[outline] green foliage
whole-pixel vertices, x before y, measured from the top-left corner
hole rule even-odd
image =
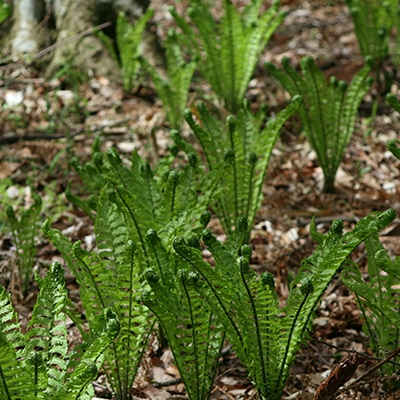
[[[110,306],[117,314],[121,324],[121,332],[116,342],[106,354],[106,374],[119,399],[127,399],[132,381],[146,343],[145,337],[151,330],[149,324],[152,320],[147,311],[137,303],[138,290],[144,273],[149,270],[161,275],[167,294],[156,301],[152,299],[149,306],[166,326],[175,326],[175,330],[166,333],[189,394],[194,398],[209,396],[222,339],[219,332],[213,333],[214,321],[199,309],[201,302],[199,296],[177,278],[178,267],[172,251],[172,240],[178,234],[190,239],[199,235],[209,221],[209,213],[205,212],[220,179],[226,168],[227,161],[222,161],[216,171],[206,175],[200,171],[195,156],[190,154],[187,166],[181,169],[170,170],[169,166],[175,158],[166,156],[153,170],[134,151],[130,167],[126,167],[114,148],[102,153],[96,144],[93,151],[93,161],[82,166],[75,162],[76,169],[93,195],[87,202],[80,200],[79,204],[93,216],[96,210],[95,229],[98,252],[85,253],[78,244],[73,245],[58,232],[45,225],[45,232],[63,255],[81,286],[81,297],[89,323],[93,323],[103,307]],[[194,323],[193,327],[178,337],[173,336],[178,328],[183,332],[183,328]],[[162,309],[167,306],[170,320],[165,321]],[[175,310],[167,300],[179,299]],[[209,342],[204,342],[203,332],[209,332]],[[198,344],[192,355],[191,340]],[[155,229],[159,233],[162,243],[155,237]],[[188,366],[189,359],[198,363]],[[207,355],[198,351],[207,349]],[[121,384],[128,374],[129,380]],[[70,194],[72,201],[77,199]]]
[[[383,213],[370,215],[359,222],[352,231],[342,235],[343,225],[341,221],[335,221],[326,237],[321,234],[316,235],[320,243],[313,255],[303,261],[298,274],[292,283],[287,305],[280,309],[273,278],[269,272],[258,276],[249,266],[251,251],[250,246],[244,245],[238,258],[223,245],[208,231],[203,232],[203,240],[215,259],[215,267],[204,261],[200,251],[186,244],[182,237],[175,238],[174,247],[177,253],[196,271],[200,278],[194,280],[195,287],[208,303],[224,327],[227,337],[255,384],[261,399],[276,400],[280,399],[290,366],[300,345],[305,338],[312,323],[312,318],[324,291],[352,251],[364,240],[377,232],[391,222],[395,216],[395,210],[389,210]],[[316,232],[315,225],[312,232]]]
[[[214,19],[206,2],[199,0],[191,0],[188,15],[195,29],[171,7],[170,11],[180,29],[183,33],[184,44],[189,52],[198,60],[198,65],[202,74],[209,83],[216,94],[223,101],[225,108],[234,114],[238,111],[257,62],[272,34],[283,21],[285,14],[279,11],[279,2],[275,1],[269,10],[259,16],[259,12],[262,0],[254,0],[240,13],[235,7],[230,0],[223,0],[223,9],[224,13],[220,22]]]
[[[34,259],[37,250],[35,240],[38,230],[38,220],[42,207],[42,202],[39,196],[32,192],[32,197],[34,202],[28,209],[20,210],[20,216],[18,220],[16,213],[11,205],[8,206],[6,211],[11,228],[14,243],[17,249],[17,259],[18,269],[24,294],[27,294],[31,279]]]
[[[166,76],[164,76],[144,58],[141,58],[142,65],[149,74],[153,82],[156,91],[161,101],[171,128],[176,129],[180,129],[183,119],[183,112],[186,107],[191,80],[196,67],[196,62],[187,62],[183,57],[180,45],[177,39],[177,33],[170,29],[165,44],[166,65],[167,67]]]
[[[388,147],[389,149],[396,158],[400,160],[400,141],[393,139],[395,140],[390,140],[388,143]]]
[[[143,33],[148,22],[154,14],[154,9],[150,8],[134,23],[131,23],[127,18],[123,12],[119,13],[116,26],[116,40],[118,53],[115,50],[113,44],[110,38],[102,32],[97,32],[97,34],[105,44],[113,57],[118,63],[121,69],[123,84],[124,89],[128,92],[132,91],[138,84],[140,65],[140,45]]]
[[[95,223],[95,231],[97,246],[97,252],[88,252],[82,249],[79,242],[73,244],[58,231],[50,228],[48,222],[44,226],[44,232],[62,254],[80,286],[80,294],[86,317],[92,330],[96,328],[104,309],[108,307],[118,316],[121,328],[117,340],[105,351],[103,368],[117,399],[122,400],[130,399],[130,391],[144,352],[153,322],[146,308],[137,302],[138,291],[140,287],[140,269],[135,260],[135,249],[124,216],[110,199],[110,194],[106,188],[101,194],[97,206],[97,217]]]
[[[393,140],[389,140],[388,143],[388,148],[396,158],[400,160],[400,142],[397,138]],[[387,102],[399,113],[400,113],[400,103],[396,96],[391,93],[388,93],[386,97]]]
[[[153,291],[144,293],[143,301],[154,313],[160,322],[173,354],[175,363],[178,369],[186,390],[189,400],[205,400],[210,397],[224,336],[221,325],[217,322],[214,314],[195,289],[195,284],[199,277],[196,273],[190,271],[184,262],[172,253],[168,254],[156,232],[150,229],[147,236],[152,251],[149,252],[152,268],[146,272],[146,278]],[[197,242],[193,237],[192,242]]]
[[[148,265],[145,257],[147,244],[145,236],[149,229],[154,229],[165,240],[164,244],[169,252],[173,238],[177,235],[182,235],[188,238],[194,234],[199,233],[204,228],[203,215],[216,192],[217,186],[228,167],[231,161],[228,157],[223,158],[211,173],[205,173],[200,169],[196,155],[192,153],[188,154],[187,166],[180,168],[170,169],[175,157],[167,155],[152,169],[137,153],[133,151],[130,167],[126,166],[113,147],[103,154],[96,143],[93,149],[93,160],[83,166],[74,160],[74,167],[85,183],[92,196],[86,202],[70,194],[69,198],[93,217],[100,191],[105,187],[109,190],[110,196],[124,215],[126,219],[131,237],[143,256],[144,265]]]
[[[350,290],[354,292],[356,296],[358,304],[364,318],[364,330],[370,339],[371,346],[376,356],[381,358],[385,358],[389,352],[396,350],[400,344],[400,316],[399,312],[400,306],[399,298],[400,276],[400,257],[397,257],[395,261],[392,261],[379,240],[379,236],[375,234],[364,241],[368,256],[368,279],[364,279],[357,265],[348,263],[341,275],[342,280]],[[397,372],[398,366],[390,363],[386,363],[381,366],[381,372],[386,375],[391,375]]]
[[[383,61],[389,55],[389,41],[391,30],[394,25],[395,20],[398,16],[398,0],[346,0],[346,3],[350,10],[354,25],[354,30],[358,40],[361,52],[364,57],[371,56],[378,62]]]
[[[323,74],[316,65],[312,57],[306,57],[301,60],[301,74],[291,67],[287,57],[282,60],[283,71],[279,70],[270,63],[266,64],[267,71],[293,96],[299,93],[303,98],[303,103],[299,111],[306,135],[316,153],[324,174],[324,192],[334,192],[334,184],[336,173],[354,130],[354,125],[360,102],[371,86],[372,81],[368,77],[371,68],[372,60],[368,59],[366,65],[357,73],[349,84],[343,81],[338,81],[334,76],[328,83]]]
[[[215,172],[221,163],[223,158],[228,154],[233,158],[233,162],[228,170],[224,174],[220,184],[221,189],[215,197],[216,201],[213,207],[220,220],[227,235],[231,237],[234,226],[239,217],[246,217],[250,230],[257,212],[262,200],[262,188],[271,154],[284,122],[300,107],[301,99],[297,96],[288,107],[277,114],[275,118],[269,119],[263,127],[262,124],[265,117],[265,110],[261,110],[259,116],[254,116],[247,101],[243,101],[236,117],[228,116],[225,125],[220,118],[212,114],[203,103],[199,104],[197,109],[200,121],[196,122],[189,109],[185,111],[185,118],[197,137],[202,148],[208,169]],[[195,151],[175,132],[174,137],[176,145],[188,152]],[[243,243],[247,241],[246,234]]]
[[[55,263],[50,266],[49,272],[43,280],[38,279],[40,291],[26,334],[22,332],[17,316],[10,301],[10,296],[6,293],[4,288],[0,287],[0,398],[6,400],[16,400],[20,399],[29,400],[45,399],[70,400],[90,400],[94,394],[93,389],[90,384],[96,378],[101,355],[118,334],[119,324],[111,310],[103,310],[99,323],[94,331],[86,334],[86,341],[71,351],[68,350],[66,319],[65,311],[68,304],[67,292],[61,264]]]
[[[3,2],[3,0],[0,0],[0,24],[6,20],[10,15],[11,11],[11,9],[9,5]]]

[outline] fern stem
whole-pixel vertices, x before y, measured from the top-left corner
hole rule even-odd
[[[249,215],[252,197],[253,191],[253,176],[255,168],[255,161],[253,164],[252,160],[249,160],[250,163],[251,161],[251,168],[249,172],[249,186],[248,191],[246,208],[246,212],[245,216],[246,216],[249,222],[249,225],[252,221],[250,217],[249,219]]]
[[[7,396],[8,397],[4,400],[12,400],[11,396],[9,392],[7,382],[5,376],[3,372],[3,370],[0,364],[0,378],[2,383],[2,387],[3,387],[5,392]]]
[[[128,322],[127,331],[132,332],[131,328],[132,324],[133,297],[134,290],[133,289],[133,280],[134,252],[134,246],[131,240],[130,247],[131,245],[130,254],[130,262],[129,293],[129,303]],[[131,362],[130,359],[131,339],[132,335],[129,334],[127,340],[128,340],[127,347],[126,345],[127,350],[124,355],[126,360],[125,367],[125,375],[124,381],[127,385],[127,392],[128,394],[131,387],[133,382],[129,382],[129,368],[126,367]]]
[[[196,381],[196,392],[197,396],[195,396],[199,398],[200,391],[199,372],[199,358],[197,342],[198,338],[198,335],[196,335],[195,325],[196,323],[193,313],[192,304],[191,299],[189,293],[185,284],[185,277],[181,275],[181,281],[184,292],[186,297],[189,310],[191,328],[191,332],[193,343],[195,361]]]
[[[180,249],[175,247],[175,249],[179,255],[199,273],[204,280],[208,287],[217,301],[223,312],[225,316],[234,330],[239,340],[242,347],[244,347],[242,335],[237,326],[231,317],[224,303],[220,298],[213,284],[208,280],[206,275],[198,268],[197,269],[196,265],[182,252],[178,250]]]
[[[235,124],[236,126],[234,117],[228,117],[227,120],[227,125],[230,142],[232,153],[233,151],[234,158],[232,166],[233,166],[234,193],[235,213],[235,222],[237,221],[238,217],[238,185],[237,178],[236,157],[234,141],[233,134],[234,136]],[[230,227],[231,231],[232,227]]]
[[[311,287],[306,293],[300,305],[297,310],[292,322],[288,336],[287,343],[286,343],[284,356],[281,362],[281,365],[278,377],[278,380],[276,384],[275,390],[280,393],[280,388],[281,384],[283,384],[282,380],[289,351],[291,343],[292,336],[296,325],[298,320],[301,315],[302,310],[307,300],[309,295],[311,292]],[[306,324],[303,323],[303,329],[305,328]],[[306,321],[308,321],[308,317],[307,319]]]
[[[139,225],[134,214],[122,195],[121,194],[118,188],[114,183],[113,185],[121,200],[124,204],[134,224],[139,237],[139,240],[143,251],[144,259],[146,260],[147,266],[149,269],[151,267],[145,244],[145,242],[143,238],[142,233],[139,227]]]
[[[306,64],[308,69],[309,69],[317,100],[318,115],[321,121],[321,126],[324,131],[317,133],[317,138],[322,138],[322,149],[319,145],[315,150],[320,153],[319,157],[323,160],[322,167],[324,169],[329,168],[327,158],[327,147],[326,134],[325,130],[326,126],[323,109],[321,102],[321,97],[319,91],[319,87],[317,82],[317,78],[315,76],[314,66],[314,62],[312,61]],[[327,170],[324,174],[330,175]],[[317,143],[317,140],[314,141]],[[312,65],[309,64],[312,63]]]
[[[171,202],[171,206],[170,213],[171,211],[171,216],[173,216],[173,214],[175,207],[175,201],[177,188],[178,182],[178,172],[175,172],[173,176],[173,189]]]
[[[244,268],[249,267],[248,265],[242,265],[243,262],[246,262],[241,257],[239,261],[240,265],[240,275],[244,286],[246,290],[251,307],[252,311],[255,328],[255,332],[258,351],[259,359],[261,367],[263,381],[261,384],[264,389],[263,395],[267,399],[269,398],[268,375],[265,364],[264,359],[263,348],[261,339],[261,335],[257,311],[253,296],[248,285],[244,275]],[[260,387],[260,382],[257,382],[257,387]],[[253,377],[256,378],[256,376]]]

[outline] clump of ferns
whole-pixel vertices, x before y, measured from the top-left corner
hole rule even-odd
[[[324,291],[353,250],[364,240],[377,232],[390,223],[395,217],[394,209],[385,212],[371,215],[358,222],[353,231],[343,234],[343,223],[338,220],[333,223],[329,233],[325,236],[317,232],[314,224],[311,225],[312,235],[318,239],[319,244],[313,255],[303,261],[301,268],[291,284],[287,304],[280,308],[272,274],[267,272],[259,276],[250,266],[251,248],[247,245],[243,245],[237,258],[237,250],[232,251],[220,242],[207,230],[203,232],[202,239],[214,258],[215,267],[204,261],[201,252],[187,243],[182,237],[177,237],[174,242],[174,249],[195,274],[191,279],[192,284],[205,300],[223,327],[228,340],[232,345],[239,358],[248,371],[261,399],[268,400],[276,400],[281,399],[283,389],[296,353],[311,327],[314,314]]]
[[[354,126],[360,103],[372,84],[372,80],[369,76],[372,64],[372,59],[368,58],[365,65],[353,78],[349,84],[332,77],[328,83],[322,72],[317,66],[312,57],[306,57],[301,60],[301,74],[290,65],[290,61],[287,57],[282,60],[283,72],[270,63],[266,63],[266,69],[292,96],[301,95],[303,99],[303,103],[299,110],[300,117],[303,125],[305,134],[316,154],[324,175],[324,192],[335,192],[335,177],[345,151],[354,131]]]
[[[100,30],[97,34],[105,44],[113,58],[120,68],[122,79],[123,87],[128,93],[139,87],[140,79],[140,47],[142,40],[143,33],[147,24],[154,14],[154,9],[148,8],[146,12],[134,23],[129,20],[125,13],[121,12],[119,13],[116,24],[116,50],[111,39]]]
[[[378,235],[375,234],[365,240],[368,264],[368,275],[364,277],[357,264],[348,262],[341,275],[342,282],[354,293],[364,320],[363,329],[365,333],[370,339],[371,347],[376,357],[384,359],[389,353],[398,349],[400,344],[400,317],[399,313],[400,307],[399,289],[400,281],[400,256],[392,260],[381,243]],[[398,357],[392,359],[390,363],[384,363],[380,368],[382,375],[391,375],[398,372]]]
[[[64,270],[60,264],[53,263],[44,279],[36,278],[40,289],[26,332],[24,333],[10,300],[10,295],[0,286],[0,398],[6,400],[35,400],[39,399],[48,400],[52,399],[63,400],[91,400],[95,394],[91,383],[97,378],[98,370],[101,364],[103,351],[112,343],[119,331],[119,323],[114,313],[109,309],[104,309],[98,318],[97,323],[88,331],[82,331],[83,342],[75,346],[73,350],[69,349],[67,325],[66,324],[67,314],[75,321],[79,319],[70,310],[70,301],[65,287]]]
[[[199,176],[196,156],[189,157],[189,163],[181,170],[168,167],[175,157],[166,157],[152,169],[134,152],[129,166],[125,165],[114,148],[102,153],[96,144],[94,148],[93,160],[82,166],[75,162],[75,167],[93,195],[86,201],[69,193],[68,197],[81,207],[94,219],[97,250],[89,252],[83,250],[79,242],[73,244],[59,232],[45,225],[45,233],[62,254],[80,284],[82,301],[89,324],[94,323],[101,309],[108,306],[115,310],[121,324],[121,332],[116,341],[106,354],[104,370],[118,399],[129,399],[130,390],[155,319],[150,317],[148,309],[141,303],[139,294],[144,278],[144,273],[160,263],[165,274],[176,272],[174,258],[171,254],[173,238],[179,234],[189,238],[198,235],[207,224],[210,216],[206,210],[230,159],[223,161],[214,173]],[[163,242],[157,247],[147,239],[149,229],[156,230]],[[180,318],[193,318],[189,312]],[[184,350],[182,343],[175,352]],[[171,341],[171,348],[176,343]],[[186,376],[183,370],[182,377]]]
[[[186,390],[188,398],[192,400],[208,400],[210,396],[225,335],[222,326],[217,320],[214,312],[194,288],[199,275],[189,270],[185,262],[173,253],[168,254],[156,232],[150,230],[147,236],[152,248],[153,267],[147,271],[145,276],[151,288],[143,293],[143,301],[155,314],[162,327],[174,357],[174,361],[178,369]],[[193,236],[190,242],[195,246],[197,241]]]
[[[361,53],[365,59],[367,57],[372,57],[374,61],[373,73],[375,74],[378,87],[379,93],[385,94],[389,91],[395,77],[395,69],[399,62],[400,38],[398,32],[400,26],[399,19],[399,9],[397,0],[346,0],[353,21],[354,29],[359,45]],[[389,68],[386,66],[388,60],[392,60],[396,66]],[[391,43],[393,37],[395,37],[394,43]]]
[[[262,107],[258,115],[254,115],[247,100],[243,100],[240,108],[235,116],[231,115],[224,120],[221,116],[215,114],[203,103],[199,103],[195,110],[195,114],[189,109],[185,110],[185,116],[186,120],[196,136],[200,144],[207,168],[210,172],[215,172],[227,154],[231,155],[233,161],[225,172],[220,182],[220,190],[213,199],[212,207],[219,219],[228,237],[232,235],[236,223],[239,217],[245,217],[248,222],[248,228],[252,228],[254,219],[262,200],[262,190],[271,154],[283,126],[287,119],[296,112],[301,103],[301,99],[298,95],[286,108],[280,111],[277,115],[266,120],[266,110]],[[175,131],[172,134],[176,147],[189,154],[195,152],[194,148]],[[245,234],[243,243],[247,242]]]
[[[201,0],[191,0],[187,14],[191,21],[187,21],[179,15],[173,6],[169,9],[177,25],[182,32],[181,39],[182,46],[196,59],[199,70],[228,111],[234,114],[239,110],[255,67],[272,34],[284,20],[285,13],[279,11],[279,1],[274,1],[269,9],[260,15],[262,0],[253,0],[241,12],[233,5],[231,0],[222,0],[223,14],[219,22],[213,16],[209,4]]]

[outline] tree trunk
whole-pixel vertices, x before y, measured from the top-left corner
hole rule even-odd
[[[71,68],[84,74],[105,76],[112,80],[119,80],[120,76],[119,67],[100,38],[94,34],[94,28],[108,21],[111,25],[102,31],[114,39],[115,25],[119,11],[123,11],[133,22],[143,15],[149,5],[150,0],[13,0],[12,28],[0,33],[3,37],[4,46],[14,57],[21,58],[24,54],[47,64],[45,68],[47,76],[52,76],[59,70],[67,65]],[[142,50],[153,65],[162,67],[164,61],[154,32],[148,29],[144,36]],[[40,51],[47,48],[53,51],[43,51],[44,57],[38,58]]]

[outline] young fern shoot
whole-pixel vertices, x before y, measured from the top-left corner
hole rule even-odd
[[[32,195],[34,202],[28,209],[19,211],[20,215],[19,219],[12,206],[7,207],[7,214],[14,242],[17,249],[17,261],[20,278],[24,295],[27,295],[32,276],[34,261],[37,249],[35,241],[39,228],[38,220],[42,207],[42,201],[39,196],[32,192]]]
[[[343,235],[342,231],[343,225],[341,221],[335,221],[327,236],[318,236],[320,243],[313,255],[304,260],[300,269],[291,286],[287,304],[280,309],[272,274],[264,273],[260,277],[249,266],[251,250],[247,245],[242,246],[240,257],[231,252],[208,231],[203,232],[203,240],[215,260],[215,267],[204,261],[200,251],[188,245],[182,237],[175,238],[174,247],[178,254],[199,276],[195,288],[207,302],[223,326],[228,339],[254,382],[260,398],[264,400],[277,400],[281,398],[290,367],[299,348],[312,324],[313,316],[323,292],[351,253],[363,240],[377,232],[391,222],[395,216],[394,210],[389,210],[383,213],[371,215],[360,221],[352,231]]]
[[[211,112],[203,103],[198,104],[197,111],[200,121],[196,121],[190,109],[185,111],[185,118],[196,136],[202,148],[209,172],[215,170],[228,152],[234,160],[223,176],[220,183],[220,192],[215,196],[215,200],[212,206],[229,238],[232,234],[234,227],[239,217],[245,217],[251,230],[254,219],[262,200],[262,188],[265,178],[271,154],[280,133],[282,127],[289,117],[296,112],[301,103],[301,99],[298,95],[288,106],[266,122],[265,126],[261,127],[260,121],[264,120],[264,110],[260,111],[261,115],[254,116],[250,109],[248,101],[244,100],[236,116],[228,116],[225,123]],[[185,142],[176,131],[174,138],[176,146],[189,153],[196,151]],[[248,242],[245,237],[242,244]]]
[[[150,8],[134,23],[131,23],[123,12],[120,12],[117,19],[116,28],[116,41],[118,50],[118,54],[115,50],[114,45],[109,37],[100,31],[97,34],[105,44],[113,57],[120,67],[121,71],[123,87],[125,91],[130,92],[139,86],[140,58],[140,47],[142,36],[147,24],[154,14],[154,9]]]
[[[153,82],[155,90],[163,105],[166,116],[171,128],[176,129],[180,129],[183,122],[183,113],[187,103],[189,90],[192,77],[196,67],[195,61],[186,62],[183,57],[178,40],[178,35],[176,31],[170,30],[168,32],[164,47],[165,47],[166,62],[167,66],[166,76],[164,76],[153,66],[145,58],[141,57],[141,62],[147,72],[150,76]]]
[[[359,105],[372,84],[372,80],[368,77],[372,64],[372,60],[368,58],[365,66],[357,73],[349,84],[343,81],[339,81],[333,76],[328,83],[321,71],[316,65],[312,57],[306,57],[301,60],[301,74],[290,66],[288,57],[282,60],[283,71],[279,70],[270,63],[266,63],[266,69],[292,96],[300,94],[303,98],[303,103],[299,110],[300,117],[307,137],[316,154],[324,175],[324,192],[335,192],[335,177],[347,146],[352,136]]]
[[[188,22],[176,12],[174,8],[170,6],[170,11],[180,29],[183,33],[182,38],[183,44],[191,55],[198,60],[198,66],[200,71],[229,112],[235,114],[239,110],[253,72],[261,54],[273,33],[283,21],[286,13],[279,12],[279,2],[275,0],[269,10],[260,15],[261,0],[252,1],[241,13],[236,9],[231,0],[223,0],[223,9],[224,13],[220,22],[214,19],[207,3],[201,0],[191,0],[188,13],[191,23]]]

